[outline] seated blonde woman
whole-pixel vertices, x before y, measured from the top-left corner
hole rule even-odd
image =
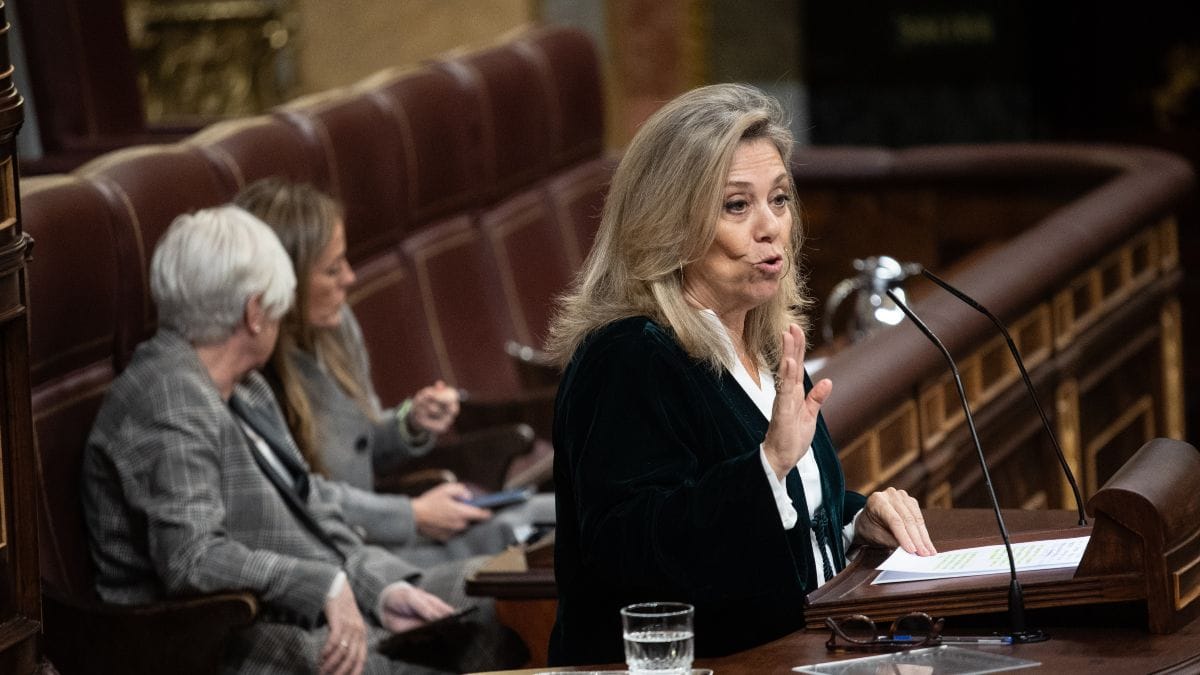
[[[234,201],[273,227],[293,262],[298,280],[297,303],[282,321],[279,342],[265,370],[284,409],[289,426],[307,460],[319,472],[350,487],[342,500],[349,520],[363,530],[368,541],[390,548],[412,562],[423,565],[500,551],[515,540],[515,529],[532,522],[553,522],[553,497],[541,494],[527,504],[494,512],[462,502],[473,495],[463,483],[444,483],[414,498],[373,492],[376,472],[400,466],[406,459],[429,453],[438,435],[451,428],[459,409],[457,390],[440,381],[424,388],[394,409],[382,410],[370,380],[369,360],[359,325],[345,299],[356,278],[346,259],[346,240],[342,209],[333,199],[312,187],[272,178],[248,186]]]

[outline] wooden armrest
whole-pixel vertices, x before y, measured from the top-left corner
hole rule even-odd
[[[524,553],[528,568],[554,570],[554,554],[555,532],[551,532],[531,545],[525,547]]]
[[[527,391],[534,391],[557,386],[562,372],[545,353],[533,347],[510,340],[505,345],[506,351],[515,363],[521,387]]]
[[[529,487],[541,492],[553,492],[553,472],[554,454],[550,442],[543,439],[535,439],[532,450],[528,453],[515,458],[506,473],[506,480],[503,489],[516,489]]]
[[[168,672],[182,674],[217,672],[227,639],[234,630],[249,625],[258,614],[258,600],[247,592],[233,592],[129,606],[79,600],[61,594],[43,584],[43,617],[47,657],[62,674],[91,673]]]

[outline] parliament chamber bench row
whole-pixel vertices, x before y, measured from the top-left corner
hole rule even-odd
[[[92,670],[146,669],[163,655],[210,653],[230,627],[253,619],[254,600],[245,594],[129,611],[97,604],[78,497],[79,455],[99,403],[137,344],[156,330],[145,273],[155,244],[174,216],[229,201],[245,185],[272,175],[312,183],[344,203],[349,259],[359,279],[349,295],[369,347],[377,390],[388,405],[438,378],[470,392],[477,424],[519,419],[548,438],[550,381],[509,354],[513,345],[536,348],[545,333],[555,295],[566,287],[590,246],[614,163],[605,152],[602,83],[596,52],[582,32],[552,27],[536,29],[489,48],[377,75],[353,86],[307,97],[260,116],[218,123],[176,144],[129,148],[103,156],[68,174],[20,180],[21,227],[37,241],[28,268],[32,402],[40,484],[40,538],[47,651],[62,673],[90,660]],[[798,151],[792,166],[804,212],[809,281],[814,297],[824,298],[857,258],[884,253],[943,272],[1011,324],[1068,455],[1090,494],[1149,437],[1183,435],[1177,215],[1194,193],[1194,177],[1185,163],[1165,153],[1122,147],[1007,145],[908,149],[810,148]],[[951,385],[935,350],[911,327],[899,326],[831,354],[821,372],[837,383],[826,412],[852,488],[905,487],[931,506],[979,506],[981,479]],[[914,288],[918,308],[960,360],[1005,507],[1068,507],[1068,498],[1004,352],[984,320],[929,289]]]

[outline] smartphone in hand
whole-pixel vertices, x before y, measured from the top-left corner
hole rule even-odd
[[[488,494],[477,495],[462,501],[466,504],[480,508],[489,509],[494,509],[525,502],[533,495],[533,488],[521,488],[519,489],[506,490]]]

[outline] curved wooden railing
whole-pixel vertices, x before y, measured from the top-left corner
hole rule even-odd
[[[1006,145],[929,148],[899,151],[825,149],[801,153],[793,167],[809,223],[814,271],[831,264],[847,271],[849,258],[886,253],[923,263],[975,297],[1009,325],[1086,497],[1146,441],[1157,436],[1183,438],[1182,338],[1176,289],[1180,280],[1176,214],[1192,196],[1196,180],[1188,166],[1174,155],[1140,148],[1066,145]],[[928,505],[982,506],[981,477],[954,387],[941,356],[914,327],[902,323],[835,353],[819,373],[835,381],[834,397],[824,409],[852,486],[865,491],[894,483],[917,493]],[[997,488],[1005,506],[1074,507],[1033,407],[1029,404],[1005,345],[987,320],[948,294],[917,285],[915,309],[950,348],[959,364]],[[821,244],[841,240],[833,228],[856,228],[856,236],[836,251]],[[830,275],[814,272],[813,285],[818,298]]]

